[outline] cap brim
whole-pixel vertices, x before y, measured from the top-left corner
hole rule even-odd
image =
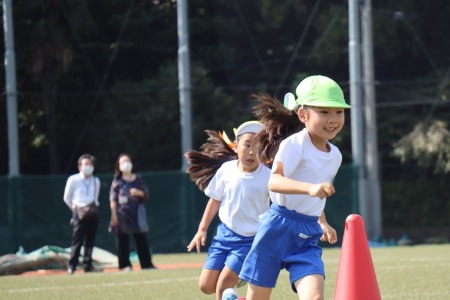
[[[266,127],[260,123],[256,121],[250,121],[243,124],[237,129],[235,133],[236,137],[243,134],[248,133],[258,133],[264,129]]]
[[[311,101],[307,101],[301,105],[309,106],[320,107],[340,108],[351,108],[351,106],[344,102],[338,101],[329,100],[325,100],[321,99],[322,100]]]

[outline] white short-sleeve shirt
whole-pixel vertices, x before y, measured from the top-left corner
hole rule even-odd
[[[95,201],[96,205],[99,206],[99,201],[98,201],[100,189],[100,181],[98,177],[92,176],[87,178],[80,172],[69,177],[66,183],[64,194],[64,201],[71,209],[73,205],[77,206],[82,207],[86,206]]]
[[[304,129],[300,132],[292,135],[281,142],[279,149],[274,159],[273,167],[277,161],[281,162],[283,166],[284,176],[298,181],[311,183],[315,184],[327,182],[332,182],[337,173],[342,161],[342,156],[337,147],[329,143],[330,148],[330,152],[324,152],[319,150],[314,146],[306,129]],[[321,200],[320,198],[310,196],[306,194],[285,194],[270,192],[270,196],[273,202],[290,210],[294,210],[299,213],[312,216],[320,216],[326,204],[326,199]]]
[[[258,227],[259,220],[259,216],[268,210],[270,205],[268,186],[268,182],[270,175],[270,169],[261,164],[258,167],[253,173],[243,173],[238,168],[238,160],[234,160],[223,163],[210,182],[205,190],[205,194],[209,197],[222,202],[218,214],[221,221],[232,230],[238,234],[247,237],[255,235]]]

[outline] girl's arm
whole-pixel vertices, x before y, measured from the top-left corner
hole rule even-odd
[[[212,198],[210,198],[204,212],[203,216],[199,225],[198,230],[196,234],[190,243],[187,247],[187,251],[191,251],[196,247],[198,253],[200,250],[201,246],[205,246],[207,233],[208,228],[215,215],[216,215],[221,205],[221,201],[216,200]]]
[[[285,194],[307,194],[311,196],[318,197],[322,199],[326,198],[334,194],[335,192],[334,186],[330,183],[325,183],[315,184],[304,182],[297,181],[284,176],[283,165],[280,161],[276,161],[271,175],[269,180],[268,187],[270,191]]]

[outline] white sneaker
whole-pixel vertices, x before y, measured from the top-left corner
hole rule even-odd
[[[221,300],[237,300],[238,298],[237,291],[233,288],[228,288],[223,292]]]

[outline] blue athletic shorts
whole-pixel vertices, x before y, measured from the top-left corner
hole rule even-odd
[[[304,215],[287,209],[285,207],[272,204],[271,208],[262,217],[258,231],[255,237],[254,242],[241,270],[239,277],[244,280],[258,286],[274,288],[281,269],[285,268],[290,274],[290,280],[292,287],[295,292],[294,282],[308,275],[319,274],[325,277],[324,266],[321,258],[322,254],[322,248],[318,246],[318,241],[323,233],[318,221],[318,217]]]
[[[226,266],[228,267],[237,274],[240,273],[243,263],[251,247],[254,237],[255,236],[245,237],[238,234],[229,229],[225,224],[222,223],[218,226],[216,234],[213,239],[203,268],[213,270],[222,270]]]

